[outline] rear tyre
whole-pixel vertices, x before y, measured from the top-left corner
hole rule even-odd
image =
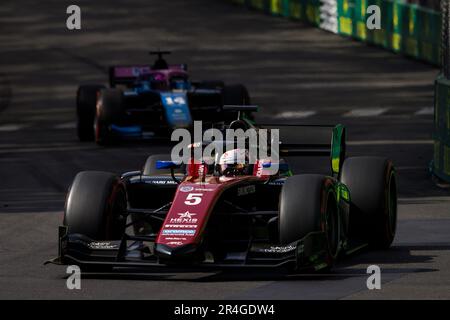
[[[77,134],[80,141],[93,141],[95,136],[94,129],[94,121],[96,112],[96,108],[97,98],[98,92],[105,87],[101,85],[83,85],[78,88],[77,93],[76,107],[77,109]]]
[[[99,98],[95,123],[95,139],[98,145],[105,145],[113,143],[113,137],[111,133],[111,125],[116,122],[120,119],[123,113],[123,100],[122,91],[118,89],[106,89],[102,90]]]
[[[280,197],[279,224],[279,236],[281,245],[286,245],[301,239],[311,232],[324,231],[327,241],[327,266],[331,267],[339,254],[340,246],[340,223],[337,203],[333,180],[325,176],[313,174],[305,174],[303,175],[298,175],[288,178],[283,186]]]
[[[349,188],[351,201],[350,216],[350,234],[364,239],[374,248],[384,249],[389,248],[393,241],[395,236],[397,220],[397,184],[394,166],[390,160],[378,157],[353,157],[346,159],[343,165],[341,176],[341,181]]]

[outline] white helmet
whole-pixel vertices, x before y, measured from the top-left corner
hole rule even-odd
[[[221,175],[228,176],[251,175],[250,168],[249,160],[248,151],[244,149],[232,149],[222,154],[219,161],[219,172]]]

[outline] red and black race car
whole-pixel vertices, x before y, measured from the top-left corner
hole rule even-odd
[[[391,161],[378,157],[345,157],[345,129],[342,125],[332,126],[274,126],[266,125],[255,130],[279,128],[281,141],[278,154],[286,156],[330,156],[330,174],[294,174],[285,160],[273,154],[266,158],[259,158],[252,164],[246,159],[246,148],[236,148],[235,141],[216,141],[212,143],[222,144],[227,151],[216,157],[211,165],[201,161],[192,161],[186,165],[173,162],[170,155],[153,155],[148,158],[142,170],[126,173],[120,176],[108,172],[86,171],[77,174],[67,196],[63,225],[59,230],[59,256],[50,262],[61,264],[76,264],[86,268],[178,266],[223,268],[230,267],[286,267],[295,271],[329,269],[337,259],[365,247],[388,248],[394,239],[397,214],[397,188],[395,170]],[[252,124],[244,120],[238,120],[237,125],[241,128],[251,128]],[[191,144],[192,149],[206,147],[204,142]],[[239,154],[244,155],[245,162],[234,161]],[[276,172],[268,170],[275,165],[279,166]]]

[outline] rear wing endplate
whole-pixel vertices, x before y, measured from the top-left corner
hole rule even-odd
[[[330,157],[330,164],[333,175],[337,177],[340,173],[345,156],[346,148],[346,127],[340,124],[336,125],[293,125],[263,124],[260,128],[267,129],[278,129],[280,142],[279,150],[280,156],[326,156]]]

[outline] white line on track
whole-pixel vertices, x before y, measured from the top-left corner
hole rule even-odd
[[[422,197],[402,198],[398,198],[398,201],[402,203],[406,203],[425,202],[450,202],[450,197],[446,196],[436,196],[434,197]]]
[[[422,108],[416,112],[415,111],[415,115],[434,115],[434,107],[425,107],[423,108]]]
[[[28,199],[8,200],[1,200],[8,204],[8,207],[5,208],[11,208],[16,206],[16,204],[21,205],[19,204],[38,203],[47,203],[58,202],[62,202],[65,200],[61,197],[59,197],[55,199]]]
[[[367,141],[347,141],[347,145],[358,146],[379,145],[419,145],[417,144],[425,145],[432,144],[435,142],[432,140],[369,140]]]
[[[11,132],[20,130],[26,127],[26,125],[20,124],[3,124],[5,125],[0,125],[0,132]]]
[[[396,166],[396,170],[399,171],[418,171],[429,170],[429,168],[425,166]]]
[[[84,150],[92,150],[98,148],[96,145],[79,145],[71,143],[49,143],[44,145],[36,143],[31,144],[0,144],[0,154],[13,153],[19,153],[42,152],[59,152],[63,151]]]
[[[279,113],[275,115],[275,118],[280,119],[284,119],[293,118],[297,119],[302,118],[306,118],[314,115],[318,112],[314,111],[301,110],[299,111],[288,111]]]
[[[72,129],[76,128],[76,122],[69,122],[60,124],[54,126],[55,129]]]
[[[389,110],[389,108],[366,108],[364,109],[354,109],[348,112],[343,115],[345,117],[368,117],[379,116]]]

